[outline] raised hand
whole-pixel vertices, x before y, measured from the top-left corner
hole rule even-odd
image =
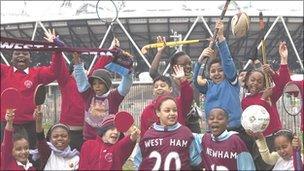
[[[8,123],[13,123],[15,109],[7,109],[6,112],[5,118]]]
[[[262,132],[258,132],[254,133],[253,131],[249,130],[245,130],[246,133],[252,137],[256,139],[263,139],[264,137],[263,133]]]
[[[281,41],[283,42],[280,42],[279,47],[279,52],[281,60],[281,64],[287,64],[288,62],[288,49],[285,41]]]
[[[262,66],[262,71],[266,74],[272,75],[276,73],[272,70],[272,69],[269,64],[265,64],[263,65]]]
[[[131,132],[130,135],[130,139],[134,142],[138,139],[140,135],[140,131],[136,126],[132,126],[129,131]]]
[[[39,109],[37,107],[34,111],[34,119],[37,121],[41,121],[42,123],[43,116],[43,112]]]
[[[52,33],[50,29],[47,30],[49,31],[44,33],[46,37],[43,38],[49,42],[52,42],[53,44],[55,37],[56,39],[56,36],[55,29],[52,30]]]
[[[173,67],[174,73],[171,75],[176,79],[180,79],[185,78],[185,73],[183,67],[179,65],[174,65]]]
[[[14,114],[15,110],[16,109],[7,109],[6,112],[5,119],[7,123],[5,129],[11,131],[13,130],[13,121],[15,113]]]
[[[298,136],[294,135],[292,141],[292,145],[293,149],[299,149],[301,146],[301,141]]]
[[[38,108],[36,108],[34,112],[34,117],[36,121],[36,132],[43,132],[42,122],[43,118],[43,114],[41,110]]]
[[[109,49],[111,50],[112,49],[118,47],[120,47],[120,43],[118,39],[115,37],[114,37],[111,43],[111,45]]]
[[[157,36],[157,43],[163,43],[164,45],[164,46],[157,48],[158,52],[163,52],[166,48],[167,47],[166,44],[166,38],[165,37]]]
[[[224,39],[224,25],[222,21],[223,20],[218,19],[216,23],[215,28],[218,29],[217,38],[218,38],[220,42]]]
[[[208,58],[214,58],[215,56],[215,51],[209,47],[208,47],[204,49],[200,56],[198,60],[199,63],[202,63],[203,61],[203,59]]]
[[[80,64],[81,63],[80,58],[80,54],[77,52],[73,52],[72,57],[73,55],[73,63],[76,64]]]

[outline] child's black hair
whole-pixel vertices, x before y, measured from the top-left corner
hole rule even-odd
[[[22,51],[29,52],[31,58],[32,54],[31,51],[30,51],[26,49],[14,49],[13,52],[12,50],[10,55],[12,56],[15,51]]]
[[[28,141],[28,135],[25,129],[23,128],[19,128],[21,129],[16,128],[13,135],[13,142],[23,139],[26,139],[24,140]]]
[[[251,69],[252,70],[248,70],[245,76],[244,81],[245,85],[244,83],[244,88],[248,90],[247,81],[248,81],[251,74],[255,72],[258,72],[262,74],[263,78],[263,89],[266,85],[266,79],[265,75],[261,70]]]
[[[284,136],[285,137],[291,142],[292,142],[293,136],[293,135],[292,131],[291,131],[287,129],[283,129],[278,131],[274,134],[275,138],[276,138],[280,136]]]
[[[178,51],[180,52],[176,52],[170,59],[170,66],[172,67],[177,64],[177,61],[180,56],[188,55],[183,51]]]
[[[210,76],[209,71],[210,73],[211,65],[212,65],[216,63],[219,63],[221,66],[221,60],[220,59],[216,57],[216,58],[211,59],[213,60],[209,60],[209,61],[204,68],[203,72],[201,72],[201,75],[206,78],[209,78]]]
[[[229,116],[227,111],[224,109],[220,107],[215,107],[210,110],[207,120],[209,118],[211,111],[215,109],[219,109],[223,111],[224,115],[227,119],[227,122],[229,120]]]
[[[166,76],[161,75],[157,76],[155,79],[154,77],[153,83],[154,85],[156,81],[162,81],[166,83],[166,85],[167,83],[169,87],[172,87],[172,83],[170,78]]]
[[[221,60],[219,58],[215,58],[211,60],[208,66],[208,71],[210,72],[211,65],[216,64],[214,63],[219,63],[221,66]]]

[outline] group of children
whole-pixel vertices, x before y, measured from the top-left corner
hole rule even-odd
[[[33,106],[27,106],[33,118],[21,123],[21,127],[28,132],[16,131],[13,137],[14,128],[19,125],[15,122],[19,113],[25,111],[19,109],[1,110],[1,127],[5,124],[3,141],[1,147],[1,170],[34,170],[33,164],[39,170],[120,170],[135,148],[134,165],[138,170],[200,170],[204,169],[209,170],[261,170],[259,158],[271,167],[265,169],[293,170],[292,150],[301,147],[299,138],[290,132],[283,130],[277,109],[276,103],[282,94],[284,86],[290,79],[287,63],[288,51],[285,41],[279,44],[279,51],[281,62],[279,73],[273,72],[268,66],[264,66],[262,70],[251,70],[246,73],[243,86],[247,92],[245,97],[240,101],[240,92],[241,84],[238,79],[238,74],[223,33],[224,24],[220,20],[215,25],[218,30],[217,43],[219,58],[215,57],[215,51],[210,48],[204,49],[194,68],[192,77],[190,56],[183,52],[175,53],[170,60],[172,72],[172,77],[163,76],[157,72],[158,64],[165,47],[159,48],[150,70],[150,74],[153,79],[153,90],[154,100],[142,110],[139,129],[134,125],[125,133],[119,132],[115,125],[115,115],[118,111],[120,105],[132,86],[133,71],[121,74],[122,80],[117,88],[111,89],[112,82],[110,72],[105,68],[111,61],[112,56],[102,55],[93,68],[92,72],[87,75],[78,53],[73,53],[73,71],[69,72],[61,53],[54,53],[51,66],[40,69],[34,77],[28,70],[29,55],[13,55],[14,67],[9,67],[1,64],[1,91],[14,84],[2,83],[6,79],[17,79],[14,74],[19,74],[20,82],[26,86],[22,81],[26,82],[31,75],[32,82],[27,91],[33,91],[33,86],[40,82],[46,84],[53,80],[57,80],[62,94],[62,106],[60,122],[52,126],[45,137],[42,123],[43,113]],[[249,130],[244,130],[240,122],[242,111],[254,103],[266,108],[270,115],[270,124],[263,133],[253,133]],[[198,125],[191,125],[187,120],[187,115],[190,111],[195,97],[194,91],[198,91],[205,96],[204,106],[209,130],[203,134],[196,132]],[[59,46],[63,46],[54,31],[46,34],[46,40],[54,43]],[[266,74],[270,75],[274,83],[273,87],[266,89]],[[207,71],[209,76],[205,76],[204,72],[206,66],[201,67],[205,59],[209,59]],[[25,129],[27,123],[36,128],[34,133]],[[109,49],[119,46],[119,42],[115,40]],[[29,153],[32,147],[37,147],[38,151]],[[158,37],[158,42],[165,42],[164,38]],[[35,142],[25,135],[34,136]],[[22,95],[27,93],[19,90]],[[32,93],[28,98],[34,98]],[[49,78],[44,76],[48,74]]]

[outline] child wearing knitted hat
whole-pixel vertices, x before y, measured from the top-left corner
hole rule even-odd
[[[120,134],[115,126],[114,122],[115,118],[115,115],[109,115],[104,117],[104,119],[101,124],[101,126],[97,129],[98,137],[94,140],[89,140],[84,143],[81,150],[79,170],[122,170],[123,165],[131,154],[136,143],[136,141],[139,137],[140,132],[138,128],[134,126],[129,129],[130,135],[124,137],[123,139],[119,140]]]
[[[84,71],[83,63],[80,63],[79,54],[75,53],[73,54],[74,60],[75,79],[77,84],[78,90],[84,100],[85,104],[85,118],[84,126],[83,130],[84,140],[95,139],[97,134],[96,129],[101,128],[101,123],[104,117],[108,115],[117,113],[119,106],[129,91],[133,81],[132,76],[132,72],[122,76],[122,80],[118,87],[112,90],[110,90],[112,83],[110,74],[107,70],[103,69],[98,69],[94,71],[88,78]],[[100,68],[104,68],[104,66],[100,66]]]

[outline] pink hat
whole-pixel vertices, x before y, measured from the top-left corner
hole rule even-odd
[[[103,120],[102,119],[101,127],[97,128],[97,132],[99,136],[100,135],[102,136],[107,130],[115,127],[114,123],[115,117],[115,115],[111,114],[106,116],[105,116]]]

